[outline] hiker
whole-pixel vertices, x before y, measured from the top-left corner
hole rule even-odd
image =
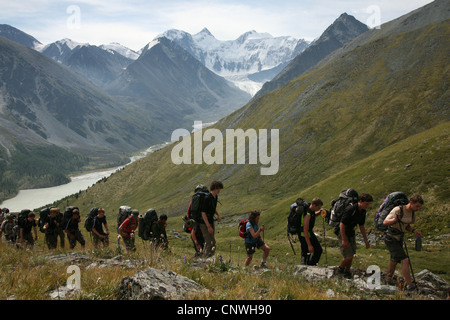
[[[9,213],[9,209],[5,207],[0,210],[0,225],[5,221],[6,217]]]
[[[344,275],[345,278],[350,278],[352,277],[350,269],[352,264],[353,257],[356,253],[356,247],[355,228],[358,224],[365,243],[366,249],[369,249],[370,247],[365,228],[366,211],[373,201],[372,195],[363,192],[358,199],[357,205],[348,205],[344,210],[340,223],[336,226],[334,231],[338,238],[341,253],[343,258],[338,269],[339,273]]]
[[[43,228],[45,235],[45,242],[50,250],[57,248],[57,243],[59,234],[59,230],[61,230],[60,226],[62,222],[59,210],[59,208],[53,208],[53,207],[49,209],[49,214],[43,223]]]
[[[13,244],[16,242],[17,234],[16,229],[17,223],[16,225],[15,217],[12,213],[8,213],[5,218],[1,225],[0,232],[0,241],[1,239],[2,233],[4,233],[5,239],[9,244]]]
[[[211,183],[209,188],[210,192],[209,196],[205,197],[201,208],[201,218],[198,222],[205,242],[204,246],[203,253],[206,258],[213,256],[215,252],[216,246],[215,236],[214,215],[217,214],[217,221],[220,222],[222,218],[216,208],[218,200],[218,195],[224,187],[222,182],[214,180]]]
[[[85,246],[85,240],[80,230],[79,229],[80,217],[80,213],[78,209],[79,208],[74,208],[71,213],[71,217],[67,220],[65,226],[64,225],[64,230],[67,235],[69,242],[70,249],[74,249],[78,241],[81,245],[82,249],[84,250]]]
[[[246,231],[245,242],[245,248],[247,253],[247,257],[245,261],[245,266],[249,266],[250,263],[257,248],[263,251],[262,261],[260,266],[266,269],[266,261],[270,251],[270,248],[266,245],[261,237],[261,232],[264,232],[264,224],[260,228],[258,225],[260,218],[260,211],[255,210],[250,213],[248,220],[245,227]]]
[[[390,253],[390,259],[387,270],[388,282],[389,284],[393,284],[393,278],[397,263],[401,263],[401,270],[406,283],[406,291],[412,291],[416,289],[416,285],[412,280],[409,267],[410,263],[409,258],[403,247],[405,230],[414,234],[416,238],[421,238],[422,234],[417,230],[411,227],[411,224],[415,223],[415,212],[419,211],[424,203],[422,198],[418,193],[410,197],[410,202],[406,205],[402,206],[398,206],[392,209],[382,224],[389,226],[384,235],[385,244]]]
[[[119,233],[123,240],[128,251],[134,251],[136,250],[135,243],[135,231],[138,227],[139,221],[138,219],[139,215],[139,211],[137,210],[132,210],[131,215],[125,219],[119,227],[118,229]]]
[[[35,214],[34,212],[27,209],[28,210],[22,210],[23,213],[26,213],[26,217],[22,219],[19,219],[18,223],[19,227],[19,242],[22,243],[26,242],[26,243],[29,247],[33,247],[34,246],[34,242],[37,241],[38,237],[37,230],[37,224],[35,218]],[[33,239],[32,233],[31,233],[33,229],[34,237]]]
[[[167,220],[168,219],[167,215],[163,214],[161,214],[156,222],[152,223],[151,227],[150,240],[150,241],[155,248],[163,247],[161,248],[166,249],[168,248],[168,240],[166,232]]]
[[[59,236],[61,250],[62,249],[64,249],[65,245],[64,223],[64,218],[63,214],[58,207],[56,207],[52,208],[56,211],[57,221],[59,221],[59,224],[56,229],[56,240]]]
[[[303,226],[301,230],[299,237],[301,245],[302,255],[302,264],[311,265],[317,265],[320,259],[323,250],[316,236],[313,231],[315,223],[316,216],[321,213],[321,209],[323,205],[323,203],[320,198],[314,198],[309,206],[307,207],[303,217]]]
[[[100,247],[100,243],[104,245],[102,246],[105,248],[109,246],[109,231],[104,209],[102,208],[98,208],[97,212],[97,216],[95,216],[93,220],[92,229],[93,243],[95,248],[99,248]],[[104,224],[106,232],[102,229]]]

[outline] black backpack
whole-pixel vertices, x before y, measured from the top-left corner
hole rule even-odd
[[[376,229],[383,232],[387,230],[389,226],[385,226],[383,223],[387,216],[391,211],[394,207],[407,205],[410,201],[404,193],[400,192],[393,192],[386,197],[375,216],[374,220]],[[401,212],[403,216],[403,207]]]
[[[23,227],[26,223],[28,216],[31,211],[30,209],[23,209],[18,215],[18,223],[19,227]]]
[[[299,198],[291,205],[290,210],[288,217],[287,230],[288,234],[293,234],[293,235],[301,233],[302,222],[304,214],[308,205],[303,198]]]
[[[48,219],[50,212],[50,208],[48,207],[46,208],[45,208],[40,211],[38,225],[40,232],[45,233],[45,231],[43,228]]]
[[[124,221],[131,215],[132,209],[131,207],[127,206],[120,206],[117,221],[117,230],[123,222]]]
[[[329,221],[329,225],[333,227],[337,226],[340,222],[343,214],[346,208],[350,205],[356,209],[359,200],[359,196],[357,192],[353,189],[349,188],[342,191],[340,194],[338,199],[332,201],[332,206],[331,213]]]
[[[66,227],[67,225],[67,224],[72,217],[72,213],[75,209],[79,211],[79,208],[75,206],[69,206],[67,207],[66,208],[63,217],[63,226]]]
[[[144,215],[143,217],[139,217],[138,234],[143,240],[149,240],[152,236],[151,231],[151,227],[153,223],[158,221],[158,217],[156,212],[155,209],[149,209]]]
[[[191,199],[190,207],[188,213],[190,215],[189,219],[192,219],[198,222],[202,221],[201,210],[203,206],[204,200],[206,198],[210,196],[210,193],[207,187],[200,184],[195,188],[194,193],[194,194]]]
[[[92,207],[85,220],[84,224],[85,228],[88,232],[92,232],[93,225],[94,223],[94,219],[98,214],[98,209],[101,207]]]

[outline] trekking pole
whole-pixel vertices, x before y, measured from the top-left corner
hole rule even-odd
[[[324,235],[324,239],[325,255],[326,263],[326,267],[328,267],[327,256],[327,251],[326,240],[325,225],[325,218],[323,218],[323,223]]]
[[[291,238],[289,232],[287,234],[288,240],[290,244],[294,254],[295,256],[296,254]]]
[[[262,231],[263,235],[263,242],[265,237],[264,232],[266,230],[263,229]],[[261,226],[264,228],[264,224]]]
[[[403,240],[405,248],[405,251],[408,258],[410,268],[412,275],[413,281],[416,286],[416,290],[418,291],[418,289],[415,277],[412,266],[411,259],[410,259],[406,243],[406,241],[404,238]]]

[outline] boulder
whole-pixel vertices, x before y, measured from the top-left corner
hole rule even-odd
[[[139,271],[133,276],[123,278],[119,285],[119,299],[124,300],[174,300],[187,299],[194,294],[201,294],[207,290],[194,281],[169,270],[162,270],[151,268],[149,268],[143,271]]]

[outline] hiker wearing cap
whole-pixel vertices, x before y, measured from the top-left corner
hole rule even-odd
[[[136,250],[135,243],[135,230],[137,229],[139,222],[139,211],[137,210],[132,210],[131,215],[125,219],[118,229],[119,233],[123,240],[125,244],[127,250],[131,251],[135,251]]]
[[[79,229],[79,224],[81,220],[80,217],[80,213],[78,209],[73,209],[71,213],[71,218],[67,220],[67,221],[65,225],[64,230],[67,235],[69,242],[70,249],[74,249],[76,245],[77,242],[79,242],[83,250],[85,249],[85,240],[80,230]]]
[[[418,194],[414,194],[407,205],[394,207],[383,222],[384,225],[389,226],[384,235],[385,244],[390,253],[390,259],[387,271],[388,279],[388,283],[393,283],[393,278],[397,263],[401,263],[401,270],[404,278],[407,285],[406,290],[411,291],[416,289],[416,285],[412,280],[410,270],[409,271],[410,263],[409,258],[403,247],[405,230],[414,233],[416,238],[421,238],[422,236],[420,232],[410,226],[415,222],[415,212],[419,211],[424,203],[422,197]]]
[[[303,217],[303,225],[301,233],[299,238],[300,240],[302,252],[302,263],[309,265],[317,265],[320,259],[323,250],[316,236],[313,231],[315,223],[316,216],[321,213],[320,209],[321,210],[323,203],[320,198],[314,198],[309,206],[307,207]]]
[[[105,248],[109,246],[109,231],[104,209],[100,207],[97,211],[97,216],[95,216],[93,220],[92,229],[93,243],[95,248],[99,248],[101,243]],[[106,232],[103,229],[103,224],[105,227]]]
[[[247,257],[245,261],[245,266],[248,266],[252,260],[253,255],[257,248],[262,250],[263,254],[261,263],[260,267],[266,268],[266,261],[270,251],[270,248],[264,242],[261,236],[261,232],[264,232],[265,227],[263,226],[259,227],[258,224],[260,217],[260,211],[255,210],[250,213],[248,220],[245,227],[245,248],[247,253]]]
[[[204,200],[202,204],[201,211],[201,218],[199,222],[201,232],[205,241],[203,252],[205,257],[210,257],[214,255],[216,246],[215,234],[214,217],[217,213],[217,221],[220,222],[222,218],[216,208],[218,200],[218,195],[223,188],[223,183],[215,180],[211,182],[209,189],[210,189],[210,193]]]
[[[343,274],[345,278],[350,278],[352,277],[350,269],[352,264],[353,257],[356,253],[356,247],[355,228],[358,224],[367,249],[371,248],[370,247],[365,228],[366,211],[373,201],[372,195],[363,192],[359,197],[358,203],[354,206],[350,205],[346,207],[339,224],[335,228],[335,233],[338,237],[340,249],[343,258],[338,269],[339,273]]]

